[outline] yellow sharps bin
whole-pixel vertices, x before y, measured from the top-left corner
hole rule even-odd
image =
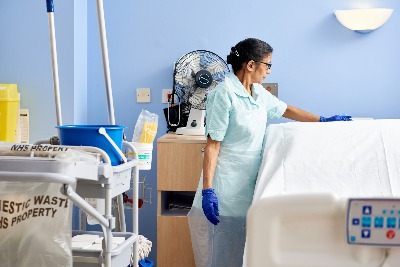
[[[17,84],[0,84],[0,141],[15,142],[16,138],[16,133],[17,121],[19,118],[19,109],[20,99],[17,88]]]

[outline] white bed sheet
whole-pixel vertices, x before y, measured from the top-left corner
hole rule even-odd
[[[263,160],[259,172],[253,202],[261,198],[274,195],[294,193],[328,192],[340,196],[351,197],[374,196],[400,196],[400,120],[390,119],[392,120],[365,120],[346,122],[312,123],[297,122],[269,125],[267,129]]]
[[[262,163],[260,167],[254,195],[253,203],[262,198],[279,195],[302,193],[319,193],[328,192],[340,197],[349,197],[400,196],[400,120],[361,120],[348,122],[310,123],[294,122],[270,125],[267,129]],[[244,267],[247,261],[247,246],[244,255]]]

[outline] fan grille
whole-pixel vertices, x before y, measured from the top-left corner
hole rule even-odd
[[[177,95],[180,103],[185,103],[190,111],[190,107],[198,109],[205,109],[206,98],[209,91],[213,90],[218,83],[224,80],[225,76],[229,71],[228,66],[224,60],[216,54],[212,52],[204,50],[196,50],[186,54],[179,59],[175,65],[174,76],[174,82],[173,93]],[[201,88],[196,82],[196,74],[201,70],[206,70],[212,75],[212,82],[210,86],[206,88]]]

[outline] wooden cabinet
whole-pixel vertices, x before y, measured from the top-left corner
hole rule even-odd
[[[157,189],[158,197],[157,220],[157,267],[171,267],[176,266],[195,267],[194,258],[191,243],[187,217],[188,209],[171,208],[175,200],[178,199],[183,203],[190,207],[201,176],[203,158],[202,154],[206,143],[205,137],[201,136],[189,136],[172,134],[168,134],[161,137],[157,140]]]

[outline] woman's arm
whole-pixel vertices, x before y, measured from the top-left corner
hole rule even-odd
[[[284,114],[283,113],[283,117],[294,120],[304,122],[319,122],[320,120],[320,116],[315,115],[306,111],[300,109],[293,106],[288,105],[286,110]]]
[[[220,148],[220,141],[215,141],[213,140],[208,136],[204,154],[203,167],[203,189],[213,188],[212,187],[212,183],[216,166],[217,161]]]

